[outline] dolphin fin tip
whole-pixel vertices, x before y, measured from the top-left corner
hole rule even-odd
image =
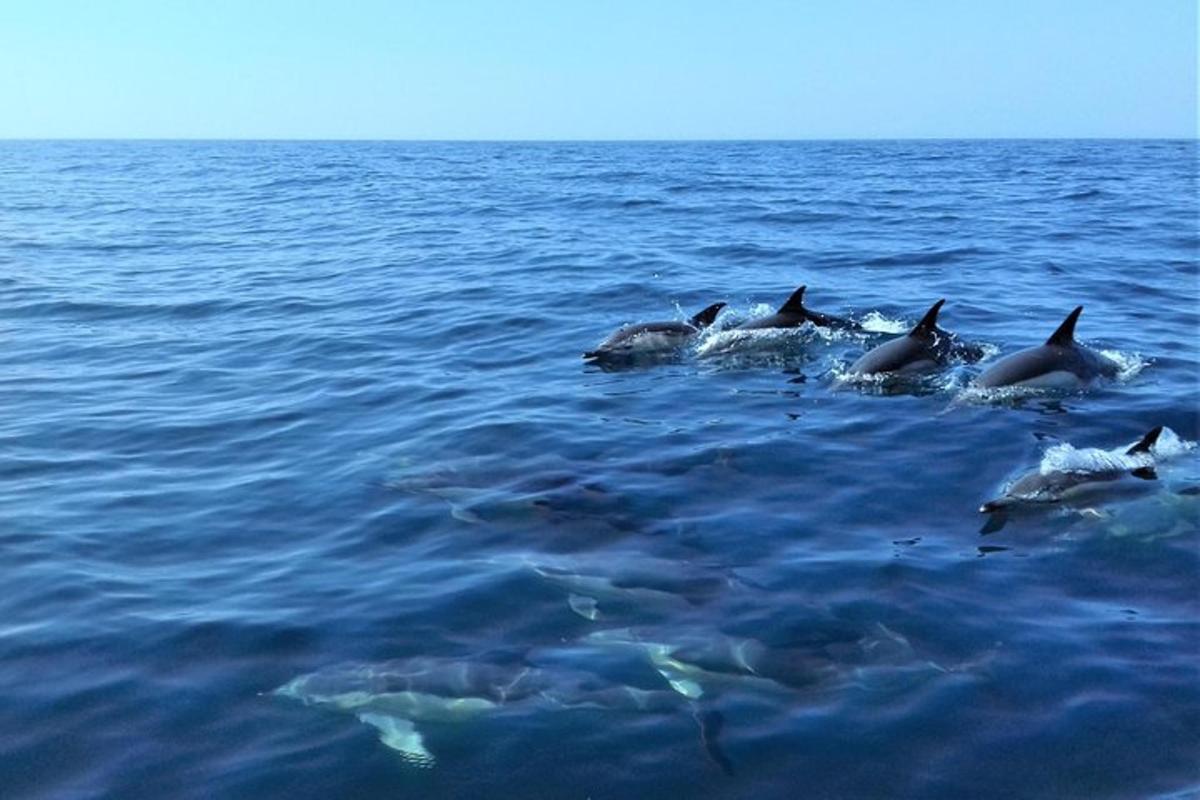
[[[1077,321],[1082,312],[1084,307],[1081,305],[1075,308],[1066,318],[1063,322],[1047,340],[1046,345],[1069,346],[1074,343],[1074,332]]]

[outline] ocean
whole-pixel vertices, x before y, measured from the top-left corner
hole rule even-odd
[[[0,509],[0,796],[58,798],[1185,798],[1200,792],[1200,208],[1196,141],[1007,140],[672,143],[0,142]],[[1080,304],[1077,338],[1120,364],[1119,375],[1077,392],[980,395],[969,384],[986,364],[959,363],[909,386],[845,380],[848,365],[868,347],[904,332],[940,297],[942,326],[997,356],[1040,343]],[[1080,501],[1026,509],[989,528],[979,505],[1063,451],[1121,450],[1159,424],[1171,437],[1154,480],[1130,480]],[[624,323],[686,318],[718,300],[728,304],[715,326],[669,357],[595,366],[580,357]],[[732,326],[772,311],[803,283],[810,308],[863,321],[868,334],[797,329],[746,336]]]

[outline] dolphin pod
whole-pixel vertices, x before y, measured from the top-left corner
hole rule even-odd
[[[1074,334],[1084,306],[1076,306],[1042,344],[1011,352],[987,366],[971,382],[971,389],[987,391],[1007,388],[1058,391],[1070,391],[1085,388],[1097,379],[1118,377],[1121,365],[1105,355],[1077,342]],[[938,319],[946,299],[938,299],[908,332],[867,350],[848,368],[846,378],[918,378],[954,363],[971,364],[984,359],[984,349],[939,326]],[[1033,472],[1013,482],[1001,496],[984,503],[980,510],[987,513],[1002,512],[1014,507],[1060,502],[1095,488],[1107,486],[1127,476],[1153,481],[1153,445],[1162,429],[1158,427],[1124,454],[1125,459],[1150,459],[1150,464],[1118,465]],[[807,285],[800,285],[776,312],[738,324],[732,330],[745,331],[794,328],[809,324],[816,327],[867,333],[860,323],[853,320],[811,310],[804,303]],[[654,330],[666,323],[650,323],[645,326],[629,326],[618,331],[609,341]],[[584,597],[585,602],[575,610],[582,615],[595,620],[595,602]],[[697,334],[701,327],[694,322],[673,324]],[[717,318],[715,313],[703,327],[711,326]]]
[[[1121,368],[1115,361],[1075,341],[1075,326],[1084,307],[1078,305],[1043,344],[1011,353],[986,368],[973,382],[977,389],[1018,388],[1068,390],[1083,388],[1097,378],[1116,378]],[[972,364],[983,359],[985,350],[938,326],[938,315],[947,300],[939,299],[907,334],[890,340],[864,353],[849,369],[850,376],[915,376],[947,366],[952,361]],[[687,321],[662,321],[627,325],[617,330],[594,350],[583,353],[592,362],[662,349],[677,349],[715,323],[725,303],[714,303]],[[795,328],[808,324],[820,328],[867,333],[861,324],[851,319],[815,311],[805,306],[806,285],[800,285],[776,312],[738,324],[733,331],[754,331]]]

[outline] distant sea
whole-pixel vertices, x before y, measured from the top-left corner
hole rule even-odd
[[[1196,141],[933,141],[653,143],[12,142],[0,142],[0,795],[7,799],[162,798],[1186,798],[1200,791],[1200,455],[1200,209]],[[998,355],[1039,343],[1080,303],[1079,339],[1121,363],[1121,376],[1077,393],[995,399],[964,392],[980,366],[960,363],[913,387],[849,384],[839,378],[863,349],[903,332],[943,296],[942,325]],[[977,507],[1056,448],[1123,448],[1156,425],[1168,425],[1180,444],[1157,477],[1076,503],[1023,511],[989,534]],[[579,358],[624,322],[685,318],[716,300],[729,303],[715,329],[672,358],[605,369]],[[551,688],[519,698],[490,683],[488,713],[412,721],[400,705],[414,664],[447,687],[412,703],[479,694],[483,674],[539,675]],[[799,330],[741,340],[727,329],[776,308],[801,283],[811,308],[868,322],[869,336]],[[274,690],[309,673],[330,676],[338,702],[283,696]],[[408,721],[436,763],[416,764],[384,740]],[[645,710],[587,698],[656,698]]]

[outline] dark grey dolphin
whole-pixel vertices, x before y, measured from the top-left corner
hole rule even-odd
[[[1074,338],[1075,325],[1084,307],[1078,306],[1043,345],[1025,349],[1004,357],[983,372],[975,381],[976,387],[989,388],[1009,386],[1022,386],[1036,388],[1072,389],[1082,387],[1098,376],[1115,377],[1120,368],[1116,363],[1096,352],[1077,343]]]
[[[1113,461],[1101,468],[1090,470],[1054,470],[1046,473],[1039,470],[1028,472],[1012,483],[999,498],[984,503],[979,510],[984,513],[998,512],[1018,505],[1062,502],[1073,495],[1110,484],[1129,475],[1144,480],[1155,480],[1157,476],[1154,467],[1153,447],[1164,429],[1161,425],[1151,430],[1138,442],[1127,449],[1123,455],[1137,458],[1130,462]]]
[[[911,375],[930,371],[946,364],[953,356],[968,361],[978,358],[981,352],[978,347],[958,341],[955,335],[936,326],[938,314],[945,300],[941,299],[932,306],[918,324],[907,334],[884,343],[868,351],[850,367],[851,375],[893,374]]]
[[[653,349],[663,349],[679,347],[702,330],[712,325],[725,303],[719,302],[707,307],[686,321],[655,321],[624,326],[612,334],[594,350],[583,353],[585,359],[621,358],[632,354],[636,339],[651,343]]]
[[[804,307],[803,298],[806,288],[802,284],[776,312],[768,316],[746,322],[738,326],[737,330],[748,330],[797,327],[808,321],[816,326],[838,329],[861,330],[861,326],[853,321],[813,311]]]

